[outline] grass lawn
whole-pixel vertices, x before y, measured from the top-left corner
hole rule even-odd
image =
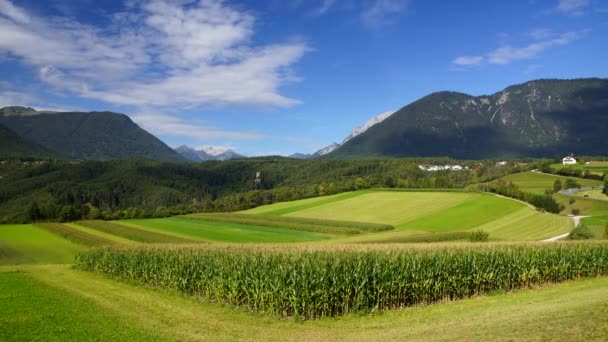
[[[75,254],[85,249],[86,247],[69,241],[54,234],[30,225],[0,225],[0,265],[29,263],[48,264],[52,264],[73,263]]]
[[[58,287],[49,285],[34,278],[29,273],[17,272],[0,272],[0,330],[0,340],[5,341],[103,341],[146,341],[163,340],[158,336],[148,333],[142,328],[134,326],[114,316],[113,311],[106,308],[93,300]]]
[[[125,282],[116,281],[94,274],[75,271],[65,266],[20,266],[0,267],[0,302],[3,308],[0,312],[0,340],[206,340],[320,341],[339,340],[522,340],[603,340],[608,334],[608,277],[575,281],[536,289],[391,311],[369,315],[350,315],[338,318],[309,321],[289,321],[266,315],[256,315],[233,307],[201,302],[172,292],[142,287]]]
[[[525,191],[540,194],[544,194],[545,190],[550,189],[552,190],[554,185],[555,180],[559,179],[563,182],[566,179],[571,178],[583,186],[600,186],[604,183],[600,181],[591,180],[576,178],[566,177],[535,172],[527,171],[529,172],[522,172],[508,175],[500,179],[513,182],[516,185],[523,191]]]
[[[295,230],[231,223],[204,221],[182,217],[171,217],[173,218],[157,219],[129,220],[124,222],[127,224],[136,226],[140,228],[170,234],[178,234],[185,237],[195,238],[200,240],[220,242],[291,242],[316,241],[328,239],[332,237],[331,235]]]

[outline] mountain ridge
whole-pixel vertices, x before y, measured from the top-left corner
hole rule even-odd
[[[445,156],[462,159],[504,158],[509,157],[553,157],[558,154],[568,153],[587,154],[601,154],[608,150],[608,141],[602,137],[606,134],[602,129],[608,127],[608,80],[597,78],[587,79],[563,80],[553,79],[535,80],[507,87],[500,91],[490,95],[475,96],[458,92],[442,91],[429,94],[403,107],[383,121],[342,145],[327,157],[340,158],[373,157]]]
[[[20,107],[5,107],[0,110],[0,122],[23,138],[33,142],[47,149],[71,159],[88,159],[97,160],[120,159],[135,157],[140,157],[169,162],[185,161],[182,157],[160,140],[134,123],[126,114],[107,112],[57,112],[37,111],[32,108]]]

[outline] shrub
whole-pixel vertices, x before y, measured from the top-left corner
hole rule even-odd
[[[470,238],[469,238],[471,242],[488,242],[489,240],[489,233],[486,232],[482,230],[478,230],[471,233]]]
[[[573,208],[571,211],[572,214],[575,215],[579,215],[580,213],[580,209],[576,208]]]
[[[571,240],[585,240],[592,239],[594,236],[593,232],[584,224],[580,224],[572,230],[569,236],[570,241]]]

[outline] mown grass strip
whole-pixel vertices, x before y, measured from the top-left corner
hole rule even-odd
[[[31,261],[25,255],[5,242],[0,239],[0,265],[8,265],[25,263]]]
[[[329,249],[243,247],[234,245],[179,248],[155,247],[133,248],[102,248],[83,252],[77,256],[75,267],[81,270],[93,271],[174,290],[205,298],[211,301],[246,307],[254,311],[270,312],[287,317],[313,318],[399,308],[407,306],[464,298],[499,290],[503,291],[608,274],[608,243],[576,243],[538,244],[488,245],[481,247],[443,247],[408,249],[390,247]]]
[[[322,233],[339,234],[357,234],[361,232],[375,232],[386,231],[394,229],[393,225],[347,221],[342,221],[308,218],[286,217],[231,213],[217,213],[212,214],[194,214],[186,216],[192,218],[201,220],[225,222],[282,228]]]
[[[135,241],[147,243],[192,243],[195,241],[175,236],[164,234],[142,229],[138,229],[133,227],[129,227],[111,222],[90,220],[92,221],[79,221],[77,224],[90,228],[129,239]]]
[[[405,236],[397,236],[384,239],[376,239],[369,241],[357,241],[357,243],[434,243],[439,242],[460,241],[467,240],[471,237],[471,232],[449,232],[445,233],[437,233],[421,234]]]
[[[271,211],[262,212],[261,215],[280,216],[288,214],[307,209],[309,209],[341,201],[358,197],[369,193],[369,191],[357,191],[353,192],[349,192],[333,196],[326,199],[308,203],[299,204],[295,204],[292,206]]]
[[[47,223],[37,223],[33,226],[40,228],[57,235],[62,237],[75,243],[91,246],[111,245],[115,243],[114,241],[98,236],[84,232],[74,228],[65,225],[60,223]]]

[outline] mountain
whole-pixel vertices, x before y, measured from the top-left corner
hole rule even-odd
[[[197,162],[209,160],[213,160],[214,158],[215,157],[208,154],[202,150],[198,150],[198,151],[194,149],[184,145],[183,145],[176,148],[175,151],[179,154],[184,158],[188,160]]]
[[[24,139],[34,142],[52,151],[73,159],[92,159],[96,160],[119,159],[133,157],[140,157],[163,161],[179,162],[184,160],[180,155],[154,136],[138,126],[127,115],[108,112],[47,112],[37,111],[31,108],[17,107],[5,107],[0,110],[0,123],[11,129]]]
[[[313,158],[313,155],[311,154],[296,153],[289,155],[288,158],[297,159],[309,159]]]
[[[332,152],[342,145],[350,140],[366,131],[371,127],[383,121],[394,113],[394,111],[389,111],[376,116],[372,118],[363,125],[356,128],[345,138],[341,144],[335,143],[335,142],[319,150],[312,154],[308,154],[296,153],[289,156],[289,158],[300,159],[308,159],[317,158],[328,154]]]
[[[383,121],[396,112],[394,111],[389,111],[378,115],[372,118],[363,125],[356,128],[344,139],[341,145],[349,141],[355,137],[363,133],[373,126]]]
[[[335,142],[319,150],[312,154],[295,153],[287,157],[297,159],[312,159],[317,158],[330,153],[340,146],[340,145]]]
[[[16,133],[5,126],[0,124],[0,159],[11,158],[58,158],[57,154],[33,142],[27,140],[21,137]]]
[[[200,150],[196,150],[187,146],[183,145],[175,149],[176,152],[180,154],[184,158],[193,161],[198,162],[210,160],[218,160],[222,161],[239,158],[246,158],[246,157],[237,153],[230,149],[226,150],[219,149],[215,147],[205,147]]]
[[[608,80],[593,78],[570,80],[537,80],[509,87],[495,94],[484,96],[477,96],[447,91],[430,94],[402,108],[381,122],[369,128],[359,135],[349,140],[328,156],[336,158],[349,158],[379,156],[404,157],[409,156],[445,156],[462,159],[503,158],[512,157],[551,157],[568,153],[591,155],[604,155],[608,149],[608,141],[606,137],[608,125]]]

